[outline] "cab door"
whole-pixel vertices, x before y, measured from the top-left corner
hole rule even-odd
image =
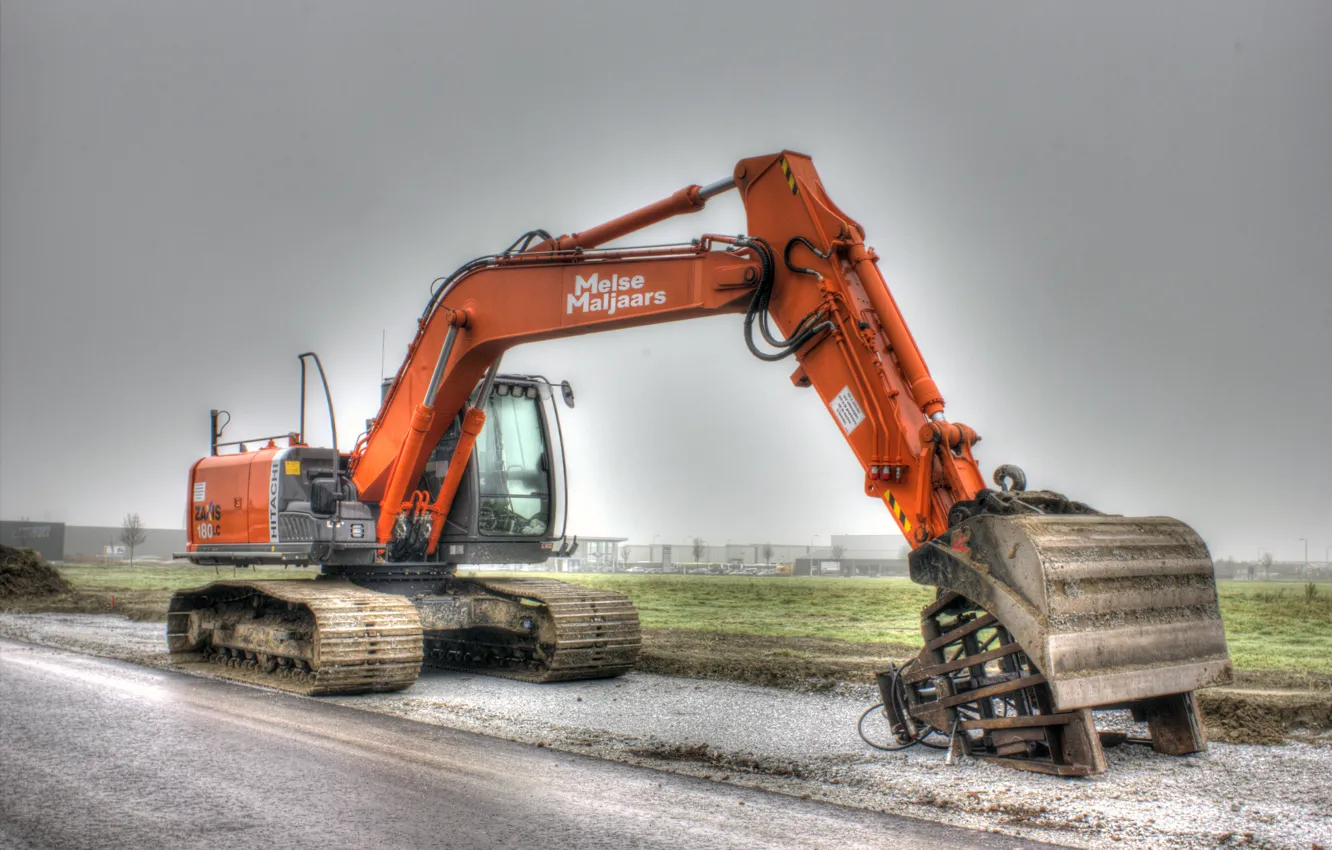
[[[530,563],[545,560],[551,553],[553,542],[564,539],[566,516],[566,474],[556,392],[544,378],[499,375],[484,406],[487,417],[446,522],[437,555],[456,563]],[[460,433],[460,417],[444,435],[427,465],[424,486],[437,494]]]

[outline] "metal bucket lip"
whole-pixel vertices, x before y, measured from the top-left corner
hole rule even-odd
[[[1229,658],[1200,661],[1166,667],[1151,667],[1140,670],[1125,670],[1074,677],[1049,679],[1055,709],[1060,711],[1111,705],[1190,692],[1202,688],[1229,684],[1233,679],[1233,665]]]

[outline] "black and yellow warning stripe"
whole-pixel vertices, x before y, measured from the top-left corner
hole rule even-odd
[[[789,164],[786,158],[782,157],[780,160],[780,164],[786,179],[789,188],[793,195],[798,193],[798,189],[795,178],[792,172]]]
[[[912,527],[910,522],[907,517],[906,513],[896,501],[891,492],[886,494],[885,499],[892,513],[899,523],[904,533],[910,533]]]

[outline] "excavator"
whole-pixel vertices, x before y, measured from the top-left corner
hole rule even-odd
[[[170,653],[179,664],[211,665],[223,675],[307,694],[379,692],[408,688],[424,664],[539,682],[617,676],[634,667],[641,641],[637,612],[625,596],[543,579],[463,577],[459,565],[538,563],[576,548],[565,536],[565,475],[557,402],[574,403],[573,389],[540,376],[500,373],[504,351],[522,343],[738,313],[746,349],[761,361],[793,360],[792,385],[817,395],[861,466],[863,495],[881,501],[911,547],[909,575],[937,595],[921,612],[922,649],[916,658],[879,676],[884,711],[897,746],[946,739],[951,752],[1056,775],[1086,775],[1107,769],[1092,710],[1125,709],[1147,725],[1155,750],[1179,755],[1206,749],[1193,691],[1232,679],[1210,552],[1192,528],[1174,518],[1109,515],[1051,490],[1028,490],[1022,470],[1004,464],[987,484],[974,456],[978,432],[946,417],[945,402],[856,222],[830,199],[809,155],[785,151],[741,160],[730,176],[705,186],[690,185],[655,203],[577,234],[528,231],[503,251],[475,258],[433,285],[405,359],[385,388],[379,412],[349,452],[307,445],[304,432],[306,364],[323,367],[312,353],[302,355],[301,429],[257,446],[220,441],[229,413],[212,411],[212,452],[190,468],[191,521],[186,557],[196,564],[317,566],[315,581],[221,581],[173,595],[167,627]],[[746,210],[748,235],[705,234],[683,244],[604,247],[650,225],[700,210],[711,198],[736,190]]]

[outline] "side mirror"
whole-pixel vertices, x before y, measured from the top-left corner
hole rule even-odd
[[[575,398],[573,388],[567,380],[563,380],[560,386],[563,399],[566,405],[572,409],[575,405]]]

